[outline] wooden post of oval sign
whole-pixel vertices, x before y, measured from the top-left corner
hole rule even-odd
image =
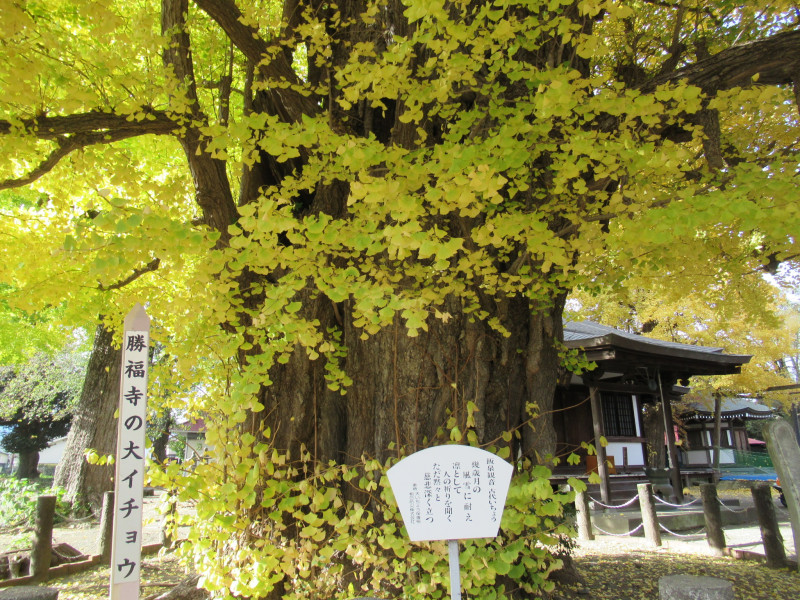
[[[513,469],[511,465],[490,452],[478,448],[458,445],[446,445],[429,448],[412,454],[389,469],[387,475],[411,541],[447,540],[449,548],[451,599],[461,599],[458,539],[492,538],[497,536]]]
[[[122,352],[122,368],[119,407],[119,416],[115,473],[114,518],[111,564],[110,600],[138,600],[140,591],[143,501],[143,489],[145,465],[145,441],[149,338],[150,320],[142,306],[138,303],[125,318]]]

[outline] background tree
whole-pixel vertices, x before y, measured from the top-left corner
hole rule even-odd
[[[19,454],[17,478],[36,478],[39,474],[37,469],[39,452],[47,447],[52,440],[67,434],[72,416],[71,410],[81,389],[85,366],[85,354],[74,345],[53,355],[38,353],[24,364],[13,367],[3,367],[2,388],[0,392],[0,424],[12,427],[2,440],[2,446],[6,451]]]
[[[570,318],[588,319],[635,333],[671,341],[720,348],[727,353],[752,355],[752,359],[743,367],[740,374],[696,378],[689,382],[691,390],[681,401],[688,403],[701,403],[714,413],[716,404],[740,395],[751,396],[783,413],[791,412],[791,397],[787,391],[771,391],[771,387],[783,387],[791,381],[784,365],[787,356],[791,355],[794,340],[797,335],[797,316],[778,289],[764,278],[754,278],[745,284],[716,287],[705,278],[693,274],[689,275],[664,273],[662,277],[629,277],[624,287],[612,288],[591,295],[578,291],[571,298]],[[657,464],[664,464],[663,427],[646,426],[649,450]],[[663,417],[659,406],[648,406],[644,414],[647,424],[660,423]],[[673,414],[677,425],[681,426],[680,419],[681,407],[676,407]],[[718,468],[719,450],[715,444],[714,463]]]
[[[56,468],[54,475],[54,484],[65,489],[64,500],[80,510],[86,507],[97,508],[101,506],[103,492],[113,490],[114,467],[105,458],[116,453],[117,424],[115,413],[118,407],[121,366],[121,350],[113,347],[113,331],[101,323],[96,330],[91,353],[84,371],[80,394],[73,401],[70,413],[72,424],[68,434],[63,457]],[[87,452],[98,457],[90,463],[87,459]]]
[[[32,241],[6,270],[20,290],[36,289],[17,303],[63,302],[65,289],[94,291],[70,310],[92,310],[118,323],[136,296],[150,300],[150,315],[164,327],[155,337],[169,343],[179,378],[208,377],[206,393],[195,406],[206,413],[219,463],[201,468],[186,486],[210,499],[197,507],[211,533],[195,545],[207,570],[206,585],[279,593],[281,581],[264,576],[251,543],[244,559],[234,544],[277,535],[256,502],[276,465],[262,454],[268,445],[306,463],[296,473],[311,472],[314,461],[358,462],[363,455],[384,460],[441,440],[447,428],[504,453],[546,462],[556,440],[549,412],[559,369],[562,312],[567,295],[577,284],[596,289],[623,284],[630,273],[661,274],[684,267],[710,274],[719,285],[736,285],[797,257],[797,107],[800,37],[793,5],[716,2],[695,6],[657,2],[460,2],[346,0],[338,3],[211,0],[115,3],[49,1],[13,5],[0,26],[10,54],[0,67],[1,188],[34,186],[47,200],[4,226],[10,235]],[[238,580],[231,583],[229,565],[214,571],[213,552],[237,557]],[[348,498],[372,503],[373,497],[345,484]]]
[[[792,379],[784,367],[787,356],[791,356],[794,340],[797,335],[797,315],[787,304],[780,291],[763,278],[754,278],[748,282],[713,289],[701,278],[664,273],[662,277],[628,278],[625,286],[592,294],[577,292],[571,298],[570,318],[588,319],[630,332],[670,341],[721,348],[726,353],[751,355],[752,359],[743,367],[740,374],[698,378],[692,381],[692,399],[707,399],[715,395],[726,397],[746,394],[758,397],[776,407],[788,408],[786,394],[768,392],[768,388],[790,384]]]

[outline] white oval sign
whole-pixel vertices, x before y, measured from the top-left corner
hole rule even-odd
[[[490,452],[474,447],[458,445],[444,445],[424,449],[405,458],[388,470],[387,475],[411,541],[451,540],[496,537],[498,532],[513,469],[509,463]]]

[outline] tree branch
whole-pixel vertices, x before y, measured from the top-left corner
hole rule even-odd
[[[259,35],[258,31],[253,27],[244,24],[243,15],[235,3],[229,0],[194,0],[195,4],[212,18],[223,30],[234,44],[244,55],[248,59],[254,62],[265,77],[277,79],[284,79],[289,82],[298,82],[296,75],[284,58],[281,51],[271,51],[269,47]]]
[[[185,20],[188,9],[188,0],[162,0],[161,22],[162,34],[170,39],[163,51],[163,63],[171,68],[176,78],[185,85],[186,92],[188,99],[192,101],[193,113],[199,112],[199,106],[197,102],[197,93],[191,52],[190,39]]]
[[[226,171],[225,161],[213,157],[203,150],[200,132],[195,124],[186,128],[180,139],[194,182],[196,200],[203,212],[203,221],[221,234],[219,244],[225,245],[229,237],[228,228],[238,217]],[[192,101],[192,119],[199,123],[207,121],[197,101],[191,50],[191,42],[186,23],[188,0],[162,0],[162,34],[169,37],[170,42],[162,57],[165,66],[172,69],[174,73],[186,86],[188,96]]]
[[[707,94],[736,87],[750,87],[753,83],[753,76],[758,76],[757,85],[789,85],[793,83],[793,75],[800,67],[800,30],[779,33],[764,39],[728,48],[708,58],[673,72],[660,74],[641,85],[642,92],[653,92],[657,86],[667,83],[683,81],[702,88]]]
[[[37,138],[55,140],[63,136],[73,134],[105,134],[121,134],[127,137],[150,134],[163,135],[174,133],[179,127],[165,112],[143,108],[140,115],[121,115],[100,111],[92,111],[64,116],[43,116],[24,120],[19,124],[13,124],[8,121],[0,120],[0,135],[6,135],[18,132],[32,135]]]
[[[35,168],[26,175],[18,178],[12,178],[0,181],[0,190],[11,189],[25,186],[37,180],[49,172],[64,158],[75,150],[98,144],[106,144],[141,135],[141,132],[130,129],[124,129],[115,131],[88,133],[79,133],[69,136],[60,136],[56,138],[57,148]]]
[[[256,68],[262,79],[286,82],[290,84],[300,86],[301,82],[287,60],[285,53],[279,47],[273,50],[259,35],[257,29],[243,23],[241,12],[232,0],[194,0],[195,4],[206,13],[222,28],[233,43]],[[271,111],[288,122],[298,122],[303,114],[313,115],[319,112],[319,108],[313,98],[305,96],[294,90],[273,88],[265,92],[268,97]]]
[[[50,171],[66,156],[76,147],[66,140],[65,143],[61,144],[43,161],[34,169],[24,176],[19,178],[12,178],[0,181],[0,190],[12,189],[25,186],[37,180]]]
[[[133,273],[124,279],[107,286],[100,284],[98,286],[101,291],[108,291],[122,288],[131,283],[146,273],[156,271],[160,265],[160,259],[155,257],[151,262],[147,263],[144,267],[134,270]]]

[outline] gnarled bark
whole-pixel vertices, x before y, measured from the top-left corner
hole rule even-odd
[[[103,492],[113,489],[114,465],[90,465],[85,458],[85,450],[92,449],[102,456],[116,453],[117,423],[114,414],[118,404],[121,366],[121,350],[112,346],[113,333],[102,324],[97,326],[91,357],[88,364],[83,389],[75,411],[71,428],[69,432],[62,460],[58,465],[54,477],[54,485],[66,488],[65,500],[77,505],[86,504],[97,510],[101,506]]]

